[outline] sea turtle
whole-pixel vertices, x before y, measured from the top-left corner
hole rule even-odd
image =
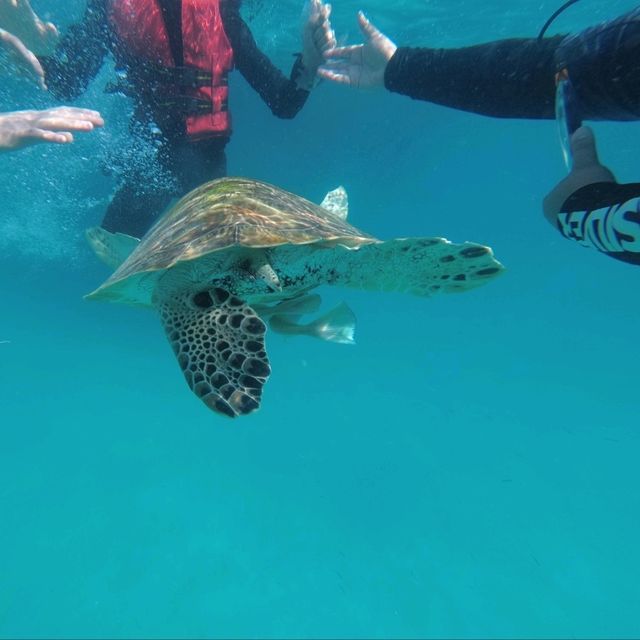
[[[337,342],[352,343],[356,317],[345,304],[307,324],[300,324],[299,316],[317,310],[321,298],[309,292],[323,283],[372,290],[397,291],[427,296],[440,292],[463,292],[490,281],[504,269],[487,247],[471,243],[453,244],[442,238],[412,238],[381,241],[346,223],[347,196],[342,187],[328,194],[321,206],[277,187],[251,179],[225,178],[204,184],[184,197],[155,224],[142,240],[96,228],[87,231],[89,241],[99,257],[117,269],[109,279],[87,298],[155,307],[190,388],[210,409],[231,417],[251,413],[259,407],[263,388],[271,372],[265,344],[266,319],[275,331],[292,334],[306,334]]]

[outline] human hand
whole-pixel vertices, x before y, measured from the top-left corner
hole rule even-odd
[[[306,16],[302,34],[303,46],[302,63],[304,70],[297,79],[298,87],[309,90],[315,85],[317,70],[324,61],[323,52],[335,48],[337,42],[330,22],[331,4],[325,4],[322,0],[309,0],[305,8]]]
[[[40,111],[33,110],[12,112],[0,114],[0,151],[14,150],[35,144],[45,142],[49,143],[66,144],[73,142],[72,131],[90,131],[97,127],[103,126],[104,122],[98,111],[72,107],[59,107]]]
[[[557,216],[567,199],[579,189],[592,183],[617,182],[611,171],[600,163],[597,152],[595,138],[592,129],[583,125],[575,131],[570,139],[570,143],[573,160],[573,165],[570,174],[559,182],[543,201],[543,209],[545,217],[555,226],[557,225]]]
[[[32,9],[28,0],[0,0],[0,27],[8,31],[22,41],[26,47],[37,55],[50,55],[54,50],[59,38],[59,33],[56,27],[50,22],[42,21]]]
[[[389,61],[396,51],[397,47],[389,38],[382,33],[365,17],[363,13],[359,11],[358,16],[359,25],[365,39],[364,44],[334,48],[324,52],[325,64],[319,68],[318,75],[330,81],[359,88],[383,86],[385,70]]]
[[[46,85],[44,79],[44,71],[37,57],[23,44],[19,38],[0,28],[0,70],[7,66],[15,67],[19,75],[23,74],[35,80],[40,87],[46,90]]]

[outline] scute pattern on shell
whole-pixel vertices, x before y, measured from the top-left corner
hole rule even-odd
[[[375,239],[306,199],[262,182],[237,178],[222,178],[205,184],[182,199],[154,226],[131,255],[111,277],[108,284],[123,280],[135,273],[167,269],[179,262],[196,259],[208,253],[236,246],[243,246],[251,248],[272,247],[285,244],[301,245],[323,242],[338,242],[354,247],[371,242]]]

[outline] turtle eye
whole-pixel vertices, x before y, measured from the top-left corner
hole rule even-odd
[[[210,309],[213,305],[213,300],[209,292],[205,290],[197,293],[192,297],[192,301],[195,306],[200,309]]]

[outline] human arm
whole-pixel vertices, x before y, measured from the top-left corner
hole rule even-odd
[[[555,73],[554,52],[562,37],[555,37],[539,41],[535,39],[511,39],[457,49],[398,48],[385,71],[384,82],[388,90],[456,109],[502,118],[555,119]]]
[[[40,59],[45,72],[49,89],[56,97],[62,100],[74,99],[83,92],[98,72],[109,49],[110,35],[105,0],[89,0],[81,22],[71,26],[52,55]]]
[[[11,33],[23,43],[25,47],[38,55],[47,55],[53,51],[59,38],[58,30],[52,23],[41,20],[33,10],[28,0],[0,0],[0,27]]]
[[[40,111],[33,110],[4,113],[0,113],[0,151],[9,151],[44,142],[62,144],[73,142],[73,136],[72,131],[90,131],[103,125],[103,121],[99,113],[92,110],[70,107],[58,107]]]
[[[440,49],[396,47],[394,43],[377,29],[360,12],[358,19],[364,38],[364,44],[338,48],[326,52],[327,63],[318,71],[320,76],[332,81],[357,87],[385,86],[388,90],[419,99],[458,109],[495,117],[518,118],[554,118],[555,74],[554,53],[563,37],[557,36],[539,41],[535,39],[512,39],[455,49]]]
[[[35,80],[42,89],[46,89],[44,78],[44,71],[38,59],[24,44],[21,40],[12,34],[0,28],[0,69],[6,66],[14,68],[19,74],[23,74]]]
[[[289,79],[280,71],[258,47],[249,28],[242,19],[237,9],[230,3],[223,3],[221,7],[225,31],[233,48],[235,65],[250,85],[269,107],[274,115],[281,118],[293,118],[307,101],[310,87],[299,86],[298,78],[308,76],[303,57],[299,56],[294,64]],[[324,19],[319,28],[325,29]]]

